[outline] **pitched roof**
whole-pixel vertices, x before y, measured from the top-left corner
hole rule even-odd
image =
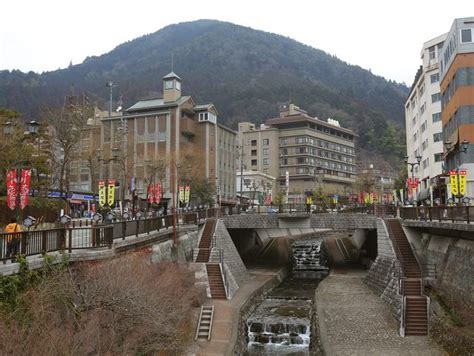
[[[129,112],[137,111],[163,108],[176,106],[180,105],[186,101],[191,97],[189,96],[181,96],[177,101],[169,102],[165,103],[163,98],[159,98],[147,100],[140,101],[135,104],[129,108],[124,111]]]
[[[169,73],[162,78],[163,79],[171,79],[175,78],[181,81],[183,80],[177,75],[177,74],[172,71],[172,72]]]

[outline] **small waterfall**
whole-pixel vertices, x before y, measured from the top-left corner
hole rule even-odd
[[[309,351],[310,337],[310,321],[308,317],[311,307],[311,301],[307,300],[293,300],[267,299],[262,303],[251,317],[246,321],[248,340],[248,350],[255,353],[272,355],[275,354],[284,354],[288,352],[300,352],[297,354],[307,355]]]
[[[294,262],[293,271],[293,275],[298,278],[318,278],[325,277],[328,272],[328,267],[325,266],[326,262],[325,256],[321,248],[321,240],[308,240],[306,241],[297,241],[292,245],[292,249]]]

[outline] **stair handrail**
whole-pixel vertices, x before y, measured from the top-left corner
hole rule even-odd
[[[199,331],[201,324],[202,317],[203,313],[203,310],[204,306],[201,306],[201,309],[198,322],[197,325],[197,327],[195,337],[195,342],[198,339]]]
[[[222,274],[224,281],[224,287],[226,296],[227,298],[230,294],[229,292],[228,281],[226,268],[223,261],[220,264],[220,265],[222,268]]]
[[[406,296],[403,296],[402,301],[401,321],[400,334],[403,337],[405,337],[406,317]]]
[[[384,219],[384,221],[388,231],[390,240],[392,241],[392,245],[395,246],[396,253],[397,257],[397,260],[399,260],[403,262],[403,256],[396,241],[394,239],[394,233],[392,229],[388,220],[390,219]],[[395,220],[394,218],[393,220]]]
[[[215,305],[211,306],[211,311],[210,322],[208,336],[208,341],[210,340],[211,336],[213,322],[214,306]]]

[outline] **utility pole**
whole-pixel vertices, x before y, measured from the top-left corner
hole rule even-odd
[[[240,207],[242,207],[243,197],[242,198],[243,190],[243,135],[242,138],[241,145],[240,164]]]
[[[111,81],[109,81],[108,83],[107,81],[106,87],[109,87],[110,89],[109,106],[109,112],[108,110],[109,117],[111,117],[112,109],[113,92],[113,88],[117,86]]]

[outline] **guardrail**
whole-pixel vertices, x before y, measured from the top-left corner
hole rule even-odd
[[[419,206],[421,207],[408,207],[400,208],[400,218],[408,220],[431,221],[440,221],[438,222],[446,221],[454,223],[457,222],[465,222],[469,224],[474,220],[474,206],[451,206],[429,207]]]

